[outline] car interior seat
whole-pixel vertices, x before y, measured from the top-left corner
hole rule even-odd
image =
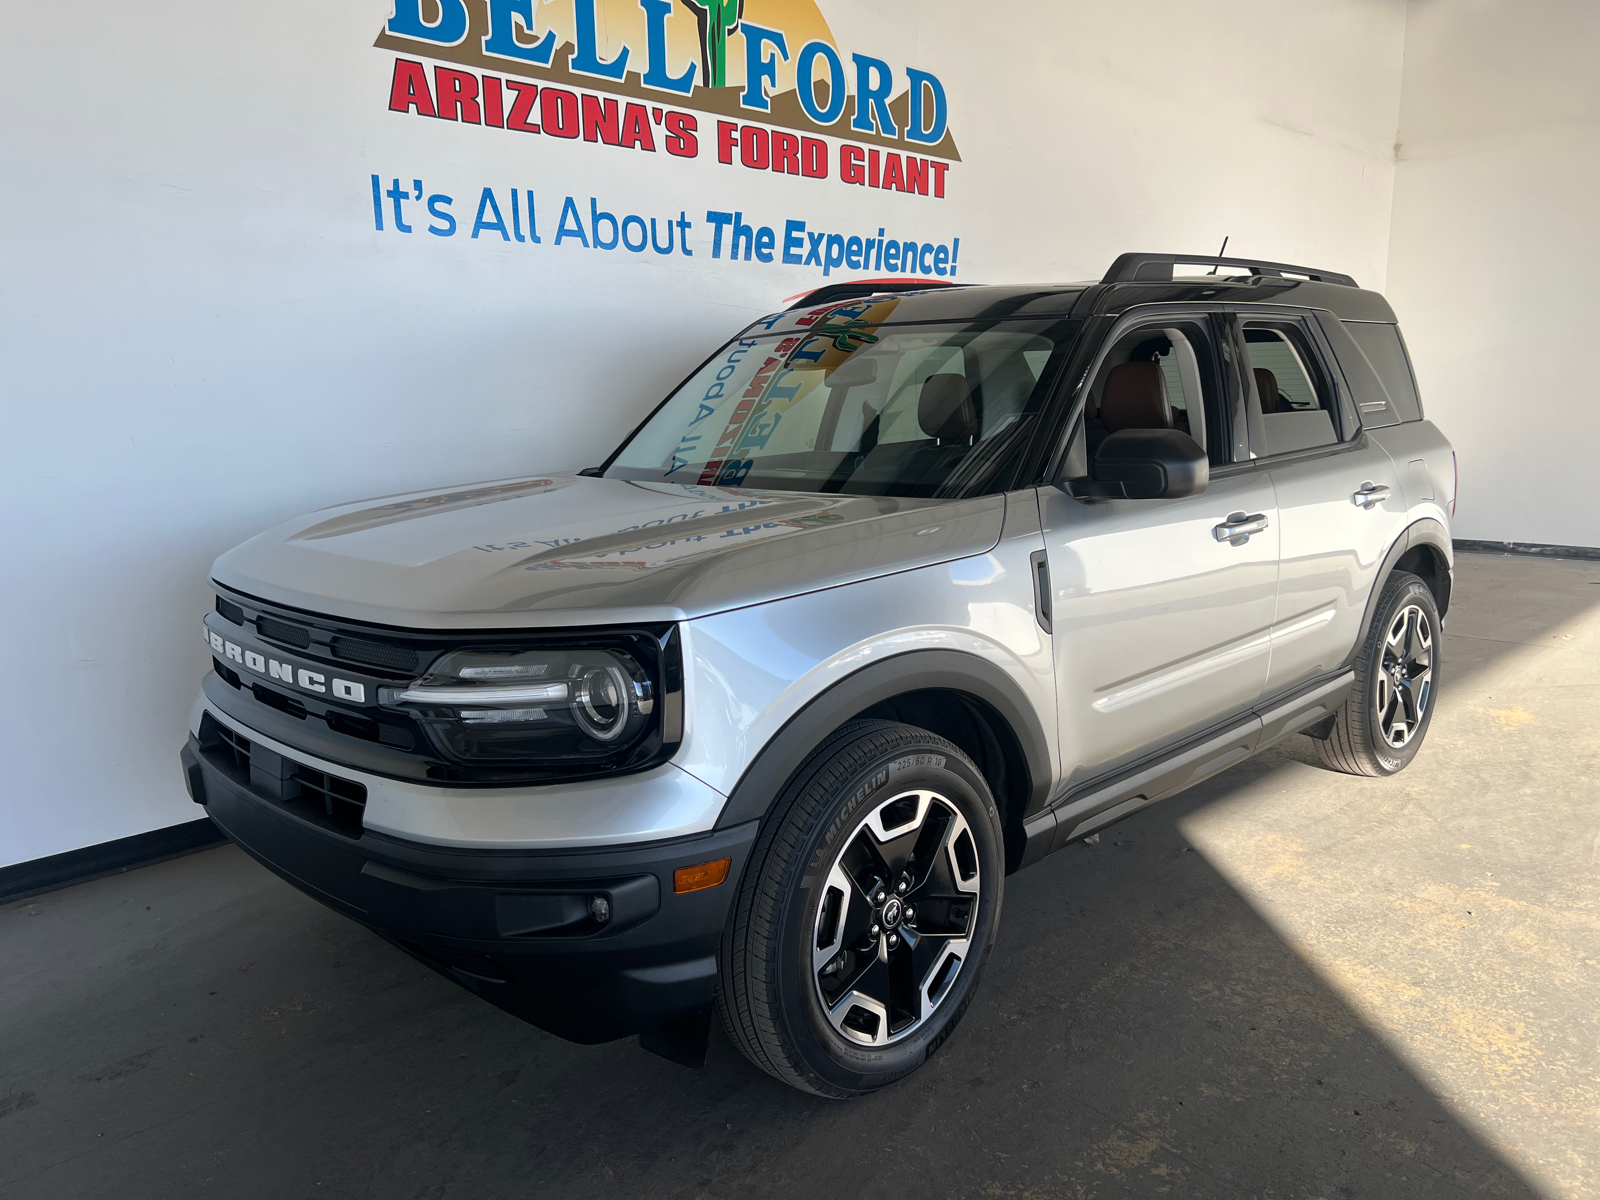
[[[1262,367],[1254,367],[1253,373],[1262,412],[1268,414],[1283,411],[1282,403],[1276,377],[1270,369]]]
[[[1099,425],[1088,429],[1088,449],[1092,458],[1108,434],[1127,429],[1174,429],[1173,412],[1167,394],[1165,380],[1159,364],[1152,362],[1129,362],[1113,367],[1106,379],[1099,410]]]
[[[850,491],[870,494],[892,486],[909,486],[930,495],[967,453],[983,427],[980,406],[964,375],[950,372],[930,375],[921,383],[917,403],[917,423],[926,440],[876,441],[850,477]]]

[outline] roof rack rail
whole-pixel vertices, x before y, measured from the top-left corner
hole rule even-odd
[[[1248,268],[1253,276],[1281,276],[1285,274],[1303,276],[1315,281],[1357,288],[1355,280],[1349,275],[1308,267],[1250,259],[1207,255],[1129,252],[1118,256],[1100,282],[1104,284],[1135,282],[1166,282],[1173,278],[1173,265],[1179,263],[1205,264]]]
[[[936,288],[967,286],[944,280],[925,280],[898,278],[893,279],[867,280],[825,285],[805,294],[788,306],[785,311],[791,311],[826,303],[831,303],[878,294],[918,291]]]

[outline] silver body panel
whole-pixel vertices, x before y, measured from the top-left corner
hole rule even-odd
[[[1269,470],[1278,501],[1281,551],[1276,612],[1267,692],[1277,692],[1329,673],[1345,660],[1358,635],[1369,596],[1386,553],[1410,522],[1396,467],[1380,443],[1369,437],[1364,444],[1277,465]],[[1363,505],[1355,499],[1368,486],[1390,489],[1385,499]]]
[[[1277,514],[1271,482],[1264,471],[1246,470],[1218,476],[1200,495],[1172,500],[1083,502],[1054,487],[1039,490],[1053,592],[1060,747],[1068,787],[1129,762],[1148,747],[1215,722],[1219,716],[1251,706],[1261,694],[1267,679],[1278,565]],[[1268,528],[1237,545],[1216,539],[1214,528],[1235,513],[1266,515]]]
[[[1053,729],[1055,702],[1051,641],[1035,617],[1029,555],[1042,546],[1033,492],[1025,491],[1001,498],[1006,511],[1005,533],[989,552],[943,564],[889,574],[846,586],[697,619],[686,623],[686,740],[675,761],[714,788],[729,793],[757,753],[794,715],[833,684],[873,662],[912,651],[944,648],[984,659],[1003,669],[1024,695],[1045,730]]]
[[[998,495],[956,502],[888,497],[757,493],[739,489],[633,482],[568,475],[471,485],[446,491],[390,497],[328,509],[271,529],[218,558],[212,573],[218,583],[249,595],[330,616],[411,629],[513,629],[675,621],[981,553],[998,541],[1005,501]]]
[[[1431,421],[1422,420],[1371,430],[1367,434],[1385,449],[1396,467],[1404,490],[1408,521],[1432,517],[1448,527],[1457,485],[1454,455],[1449,441]]]

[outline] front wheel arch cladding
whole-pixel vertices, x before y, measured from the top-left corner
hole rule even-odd
[[[765,817],[793,774],[829,734],[878,705],[915,693],[944,692],[967,696],[992,712],[1015,742],[1025,779],[1017,780],[1010,793],[1022,803],[1005,805],[1005,797],[996,796],[1009,826],[1045,807],[1053,780],[1051,740],[1019,685],[1003,669],[986,659],[959,651],[935,649],[906,652],[873,663],[837,682],[814,697],[771,738],[751,762],[732,791],[716,826],[722,828]]]

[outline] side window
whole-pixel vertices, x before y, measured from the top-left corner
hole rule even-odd
[[[1085,411],[1088,456],[1091,460],[1108,434],[1130,428],[1174,428],[1189,434],[1207,453],[1213,466],[1230,461],[1221,415],[1222,406],[1216,355],[1207,326],[1196,322],[1168,320],[1121,333],[1104,354],[1093,376]]]
[[[1244,321],[1242,327],[1255,396],[1254,403],[1247,406],[1252,447],[1261,458],[1339,443],[1336,395],[1298,322]]]
[[[1387,414],[1376,411],[1369,417],[1366,404],[1362,405],[1364,423],[1375,426],[1418,420],[1422,417],[1421,407],[1408,357],[1396,325],[1383,323],[1344,321],[1343,326],[1360,348],[1382,383],[1393,411],[1393,419],[1385,419]]]

